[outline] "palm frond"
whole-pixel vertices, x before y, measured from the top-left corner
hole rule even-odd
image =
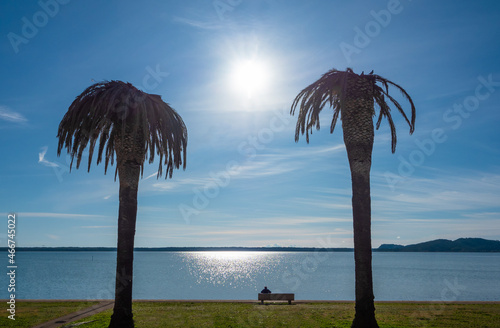
[[[376,124],[376,129],[379,129],[382,119],[386,117],[390,127],[391,131],[391,150],[393,154],[396,149],[397,139],[396,128],[394,123],[390,112],[390,108],[385,101],[384,93],[380,92],[374,92],[374,98],[380,109],[379,117]],[[376,89],[379,86],[375,86]]]
[[[144,155],[138,154],[142,173],[144,160],[148,158],[151,164],[154,160],[155,155],[160,155],[160,160],[157,178],[162,175],[163,165],[166,165],[166,177],[172,177],[173,169],[186,166],[187,129],[180,115],[157,95],[147,94],[135,88],[132,84],[119,81],[104,81],[92,85],[83,91],[73,102],[60,123],[57,136],[59,140],[58,147],[58,156],[65,147],[71,157],[70,170],[75,158],[77,159],[76,167],[79,168],[84,150],[89,146],[88,170],[90,170],[95,147],[98,143],[97,154],[97,165],[104,159],[106,174],[109,163],[114,164],[114,155],[116,151],[116,141],[124,137],[124,133],[130,133],[140,140]]]
[[[380,109],[379,116],[375,127],[379,128],[383,117],[387,118],[391,131],[391,146],[392,152],[395,152],[397,140],[396,129],[386,98],[395,106],[406,121],[410,128],[410,134],[414,133],[415,123],[415,107],[413,101],[407,92],[402,87],[397,84],[371,72],[367,75],[357,75],[351,68],[347,68],[346,71],[340,71],[333,69],[322,75],[320,79],[303,89],[295,98],[292,104],[290,113],[294,115],[298,106],[299,112],[295,134],[295,141],[298,141],[300,134],[306,134],[306,141],[309,142],[309,133],[312,133],[313,127],[320,128],[319,115],[327,103],[334,111],[332,121],[330,127],[330,132],[333,132],[341,110],[345,105],[347,82],[350,76],[354,75],[358,78],[369,79],[373,82],[373,99],[377,104]],[[389,93],[389,86],[393,86],[399,90],[403,96],[411,104],[411,118],[408,118],[400,103],[393,97]]]
[[[294,115],[298,106],[299,108],[298,120],[296,126],[295,141],[298,141],[300,134],[306,134],[306,141],[309,142],[309,133],[312,133],[314,126],[319,131],[320,125],[319,114],[328,102],[334,111],[333,119],[329,129],[333,132],[339,113],[342,103],[342,97],[345,81],[345,72],[333,69],[326,73],[318,80],[302,90],[295,98],[292,104],[290,113]]]
[[[413,134],[415,126],[416,112],[415,106],[412,99],[406,91],[399,85],[378,75],[374,75],[375,77],[375,81],[383,83],[386,89],[384,93],[388,96],[390,100],[394,103],[409,125],[410,129],[410,134]],[[406,114],[402,108],[389,94],[388,89],[388,85],[392,85],[398,89],[406,100],[410,103],[411,107],[411,119],[409,120]]]

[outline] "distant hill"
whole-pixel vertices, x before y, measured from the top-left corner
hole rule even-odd
[[[500,252],[500,241],[488,240],[480,238],[461,238],[453,241],[445,239],[441,239],[404,246],[403,245],[387,244],[383,244],[374,251],[389,252]]]
[[[392,251],[399,250],[405,247],[406,246],[395,244],[383,244],[377,249],[375,250],[380,251]]]

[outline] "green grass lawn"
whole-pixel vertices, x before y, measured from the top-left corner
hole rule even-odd
[[[9,312],[6,311],[8,305],[4,304],[6,308],[2,310],[2,314],[0,317],[0,327],[20,327],[25,328],[34,326],[51,320],[92,306],[99,303],[97,302],[88,302],[84,301],[80,302],[29,302],[17,301],[16,306],[15,321],[8,318]]]
[[[165,302],[144,302],[136,301],[134,305],[134,317],[137,328],[164,327],[297,327],[350,327],[351,322],[354,315],[354,303],[312,303],[288,305],[284,303],[280,304],[215,303],[181,302],[177,303]],[[458,328],[487,327],[491,328],[500,327],[500,304],[449,304],[377,303],[377,317],[380,327],[451,327]],[[94,321],[78,326],[84,328],[107,327],[112,311],[108,310],[99,314],[80,320],[80,322]],[[31,306],[15,316],[18,322],[23,316],[32,317],[53,307],[47,308],[47,304],[39,303],[24,303]],[[71,303],[48,303],[57,307],[66,305],[66,310]],[[7,325],[7,327],[30,327],[30,325]],[[20,304],[21,309],[25,304]],[[4,321],[0,321],[0,327]]]

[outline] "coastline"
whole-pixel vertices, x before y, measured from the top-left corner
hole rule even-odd
[[[382,244],[377,248],[372,248],[372,252],[467,252],[496,253],[500,252],[500,240],[489,240],[481,238],[460,238],[455,240],[439,239],[409,245],[389,244]],[[203,246],[171,247],[135,247],[134,252],[153,252],[157,251],[162,252],[226,252],[230,251],[243,252],[353,252],[355,248],[349,247],[314,247],[282,246],[255,246],[251,247],[235,246]],[[116,252],[116,247],[75,247],[69,246],[49,247],[44,246],[40,247],[18,247],[17,251],[74,251],[78,252],[93,251],[107,251]],[[0,251],[7,251],[7,247],[0,247]]]
[[[249,304],[261,302],[256,299],[254,300],[214,300],[192,299],[134,299],[133,302],[170,303],[245,303]],[[388,301],[384,300],[380,301],[375,300],[375,303],[384,304],[395,304],[399,303],[404,304],[500,304],[500,301],[420,301],[416,300],[408,301],[399,301],[401,300]],[[34,303],[38,302],[42,303],[51,302],[57,303],[58,302],[105,302],[114,301],[111,299],[17,299],[16,302],[27,302]],[[356,303],[352,300],[294,300],[294,304],[323,303],[342,304],[349,303]],[[8,299],[0,299],[0,302],[8,301]]]

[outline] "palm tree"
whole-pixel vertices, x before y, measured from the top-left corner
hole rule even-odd
[[[334,130],[339,114],[341,117],[344,141],[350,166],[352,183],[352,199],[354,240],[356,309],[352,327],[378,327],[375,317],[375,313],[372,274],[371,221],[370,179],[371,158],[374,140],[374,131],[373,116],[375,115],[374,102],[379,106],[379,115],[376,125],[378,130],[383,117],[387,117],[392,135],[392,153],[396,150],[396,131],[386,99],[389,99],[403,116],[410,127],[410,134],[414,132],[415,116],[415,108],[412,100],[406,91],[398,85],[372,72],[368,75],[355,73],[349,68],[345,71],[340,71],[333,69],[326,73],[318,80],[301,91],[296,97],[291,107],[291,115],[299,107],[298,121],[296,126],[295,141],[298,141],[300,133],[306,133],[306,139],[309,144],[309,134],[314,128],[320,129],[319,113],[328,104],[333,110],[333,119],[330,126],[330,133]],[[409,120],[398,101],[389,94],[389,85],[397,88],[411,105],[411,120]]]
[[[172,177],[173,168],[178,169],[182,163],[185,170],[186,162],[187,130],[181,116],[157,95],[144,93],[129,83],[118,81],[94,83],[75,99],[60,123],[58,131],[58,156],[65,147],[71,156],[70,170],[73,163],[73,158],[77,158],[76,167],[79,168],[84,149],[89,146],[88,171],[90,169],[94,148],[99,142],[97,164],[101,162],[104,156],[106,173],[109,162],[113,166],[115,152],[116,160],[115,180],[118,173],[120,185],[119,194],[118,233],[116,277],[114,310],[109,327],[118,327],[122,328],[133,327],[132,298],[133,255],[137,210],[137,198],[139,178],[143,172],[144,162],[149,156],[149,163],[153,163],[155,152],[160,158],[157,178],[162,175],[162,166],[166,165],[165,178]]]

